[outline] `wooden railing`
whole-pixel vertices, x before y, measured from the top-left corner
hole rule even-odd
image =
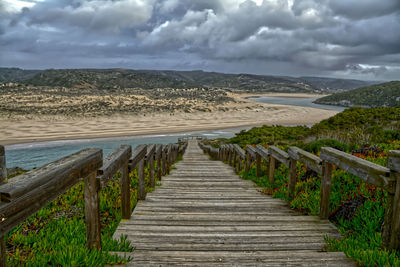
[[[120,172],[122,219],[129,219],[131,215],[130,194],[130,182],[129,173],[136,168],[138,169],[138,200],[144,200],[146,196],[144,171],[147,164],[149,165],[150,186],[154,188],[155,182],[154,164],[157,160],[157,178],[161,180],[161,175],[168,173],[171,165],[177,160],[178,156],[183,154],[187,146],[187,142],[180,145],[176,144],[162,145],[138,145],[134,150],[128,145],[123,145],[112,152],[103,160],[102,149],[85,149],[41,167],[17,176],[7,181],[4,147],[0,145],[0,200],[0,266],[6,266],[7,258],[7,251],[4,236],[16,226],[24,221],[29,217],[82,180],[84,181],[84,192],[86,235],[86,244],[91,249],[101,249],[100,208],[99,192],[116,173]]]
[[[245,170],[249,171],[252,164],[256,164],[256,174],[258,177],[262,176],[261,169],[262,160],[266,163],[266,167],[269,178],[269,182],[273,185],[275,170],[278,164],[283,164],[289,168],[288,187],[288,196],[291,200],[295,195],[295,188],[297,181],[297,161],[322,176],[321,184],[320,203],[320,212],[319,216],[323,219],[329,218],[329,209],[331,186],[332,171],[333,165],[350,173],[361,179],[378,187],[382,188],[388,192],[388,196],[384,222],[383,239],[385,247],[392,249],[400,249],[400,151],[395,150],[389,151],[388,163],[388,167],[382,166],[341,151],[328,147],[323,147],[320,154],[320,157],[296,147],[289,147],[288,153],[275,146],[269,146],[268,149],[259,145],[255,147],[248,145],[245,150],[236,145],[229,144],[223,145],[217,148],[199,143],[200,147],[213,158],[224,161],[232,165],[237,172],[242,171],[244,162]]]
[[[184,142],[190,140],[205,140],[208,138],[204,136],[200,136],[198,135],[196,136],[186,136],[178,138],[178,142]]]

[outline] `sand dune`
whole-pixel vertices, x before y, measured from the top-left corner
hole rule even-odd
[[[29,142],[106,137],[129,136],[149,134],[175,133],[188,131],[220,129],[244,126],[277,125],[311,125],[336,114],[337,111],[294,106],[289,106],[255,103],[250,101],[245,105],[236,106],[232,104],[229,111],[200,112],[188,113],[181,112],[173,114],[150,114],[139,116],[132,115],[88,118],[57,118],[47,117],[28,119],[21,118],[15,119],[0,118],[0,144],[5,145]]]

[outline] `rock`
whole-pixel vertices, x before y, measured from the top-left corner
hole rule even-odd
[[[366,198],[361,196],[362,197],[358,198],[348,201],[344,202],[331,216],[330,214],[329,220],[333,222],[338,223],[340,219],[342,219],[346,221],[352,220],[359,207],[366,201]]]

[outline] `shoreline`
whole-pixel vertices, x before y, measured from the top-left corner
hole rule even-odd
[[[266,97],[276,97],[295,98],[321,98],[329,95],[327,94],[320,94],[302,93],[261,93],[257,94],[243,94],[237,95],[242,97],[245,99],[253,98]]]
[[[123,138],[147,135],[175,134],[182,133],[250,127],[266,125],[285,125],[289,126],[304,125],[312,125],[339,113],[337,111],[306,107],[270,104],[260,103],[248,100],[243,100],[247,105],[238,107],[233,105],[229,111],[200,112],[190,113],[179,112],[170,114],[122,115],[117,115],[109,117],[79,118],[59,118],[55,119],[47,118],[20,119],[15,120],[0,118],[0,123],[3,127],[0,131],[0,145],[12,145],[36,142],[91,139],[119,137]]]

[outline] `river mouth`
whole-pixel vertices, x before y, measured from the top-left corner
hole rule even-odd
[[[244,126],[214,130],[203,130],[187,131],[178,133],[154,134],[119,137],[93,138],[70,140],[60,140],[25,143],[6,146],[6,153],[7,167],[10,168],[18,166],[24,169],[33,169],[86,148],[99,148],[103,149],[103,157],[107,156],[109,153],[121,145],[131,145],[133,148],[140,144],[161,144],[176,143],[180,137],[191,136],[198,136],[211,139],[220,138],[230,138],[242,130],[250,129],[256,125]],[[341,111],[346,108],[336,106],[322,105],[311,103],[318,98],[314,95],[301,97],[293,95],[291,96],[251,96],[247,97],[249,100],[261,103],[309,107],[330,110]]]
[[[309,107],[329,110],[342,111],[346,109],[346,108],[341,106],[327,105],[318,104],[312,103],[319,98],[314,96],[310,97],[305,96],[305,95],[300,97],[298,96],[258,96],[254,95],[256,96],[245,97],[248,99],[256,102],[270,104],[288,105],[292,106],[296,106]]]

